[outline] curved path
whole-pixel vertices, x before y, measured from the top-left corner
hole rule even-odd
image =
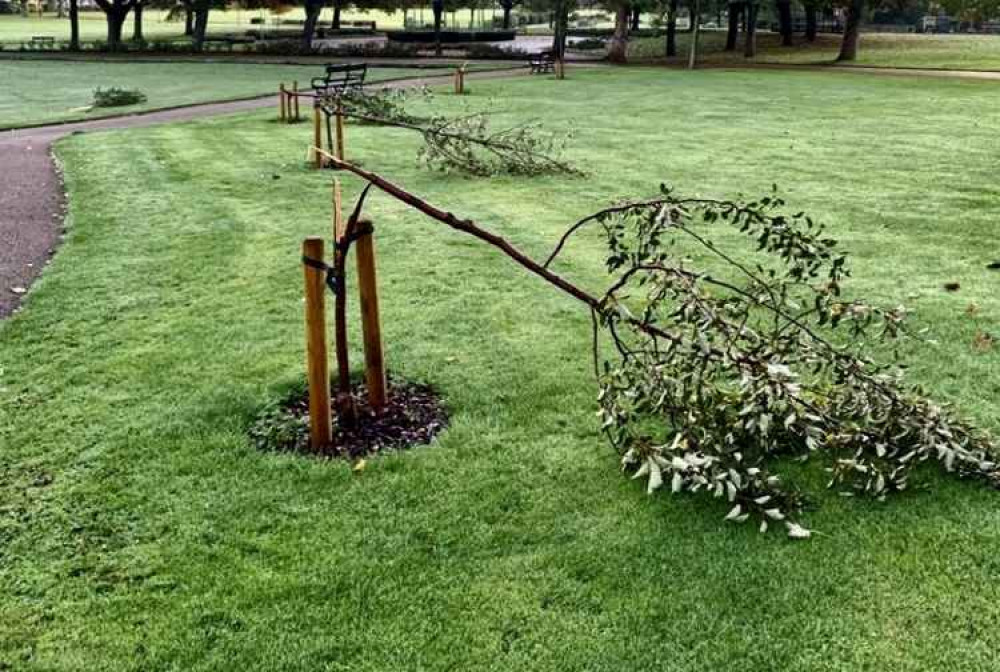
[[[44,268],[60,239],[66,205],[59,169],[52,155],[51,148],[54,142],[72,133],[132,128],[275,107],[275,98],[272,94],[255,99],[218,103],[208,103],[118,117],[0,132],[0,320],[15,311],[31,283]],[[376,83],[390,87],[408,87],[437,84],[451,77],[449,73]],[[467,74],[468,79],[477,80],[512,76],[524,72],[523,67],[515,70],[501,70]]]

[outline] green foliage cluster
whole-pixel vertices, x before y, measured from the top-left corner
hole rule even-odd
[[[128,106],[146,102],[147,98],[145,94],[136,89],[128,89],[117,87],[111,87],[104,89],[99,87],[94,91],[93,102],[94,107],[100,108]]]
[[[828,461],[829,486],[880,499],[908,488],[915,465],[936,460],[946,471],[980,479],[1000,488],[998,449],[993,439],[905,381],[898,356],[883,363],[871,355],[877,342],[892,345],[906,336],[903,307],[885,309],[842,294],[848,272],[846,258],[821,226],[804,213],[786,214],[783,200],[772,195],[750,202],[679,198],[664,186],[660,198],[608,208],[577,223],[567,236],[591,222],[603,226],[608,248],[606,263],[615,280],[595,308],[595,367],[599,368],[601,416],[605,432],[621,453],[623,468],[647,480],[650,494],[666,484],[672,492],[707,492],[728,502],[727,521],[757,520],[762,532],[779,520],[796,539],[810,535],[796,520],[805,499],[773,470],[778,458],[808,459],[820,454]],[[735,255],[715,242],[722,227],[743,233],[756,249],[756,256]],[[597,333],[598,323],[614,343],[614,357],[600,364]],[[688,255],[696,253],[707,259],[707,270],[695,267]]]

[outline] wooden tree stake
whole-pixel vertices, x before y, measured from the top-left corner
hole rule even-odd
[[[300,112],[297,81],[293,81],[292,88],[292,103],[294,107],[294,114],[293,118],[295,122],[300,121]]]
[[[342,199],[341,184],[339,178],[334,178],[332,187],[333,197],[333,241],[340,241],[344,233],[344,225],[342,203]]]
[[[322,131],[321,112],[318,100],[314,106],[314,139],[313,143],[314,147],[313,151],[315,168],[320,170],[323,165],[323,159],[320,150],[322,146]]]
[[[377,412],[383,409],[387,400],[387,387],[382,345],[377,289],[375,253],[373,233],[369,232],[362,235],[356,240],[356,254],[365,360],[365,372],[370,406]],[[370,228],[372,223],[365,221],[360,224],[366,228]]]
[[[279,109],[280,107],[279,117],[281,122],[287,122],[287,113],[286,106],[287,108],[286,92],[284,84],[282,82],[279,87]]]
[[[325,282],[324,271],[304,263],[307,372],[309,391],[310,437],[313,450],[321,450],[331,442],[332,433],[325,308]],[[303,240],[302,254],[303,258],[324,261],[324,239],[314,237]]]

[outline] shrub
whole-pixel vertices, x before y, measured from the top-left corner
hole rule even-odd
[[[135,105],[146,101],[147,99],[143,93],[137,90],[132,90],[115,87],[111,87],[104,89],[98,87],[94,92],[94,107],[117,107]]]

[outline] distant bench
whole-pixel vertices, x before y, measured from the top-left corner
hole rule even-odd
[[[29,42],[23,43],[31,49],[51,49],[55,47],[55,37],[51,36],[32,36]]]
[[[554,72],[554,66],[555,60],[552,51],[545,51],[531,57],[529,61],[530,70],[531,74],[540,74]]]

